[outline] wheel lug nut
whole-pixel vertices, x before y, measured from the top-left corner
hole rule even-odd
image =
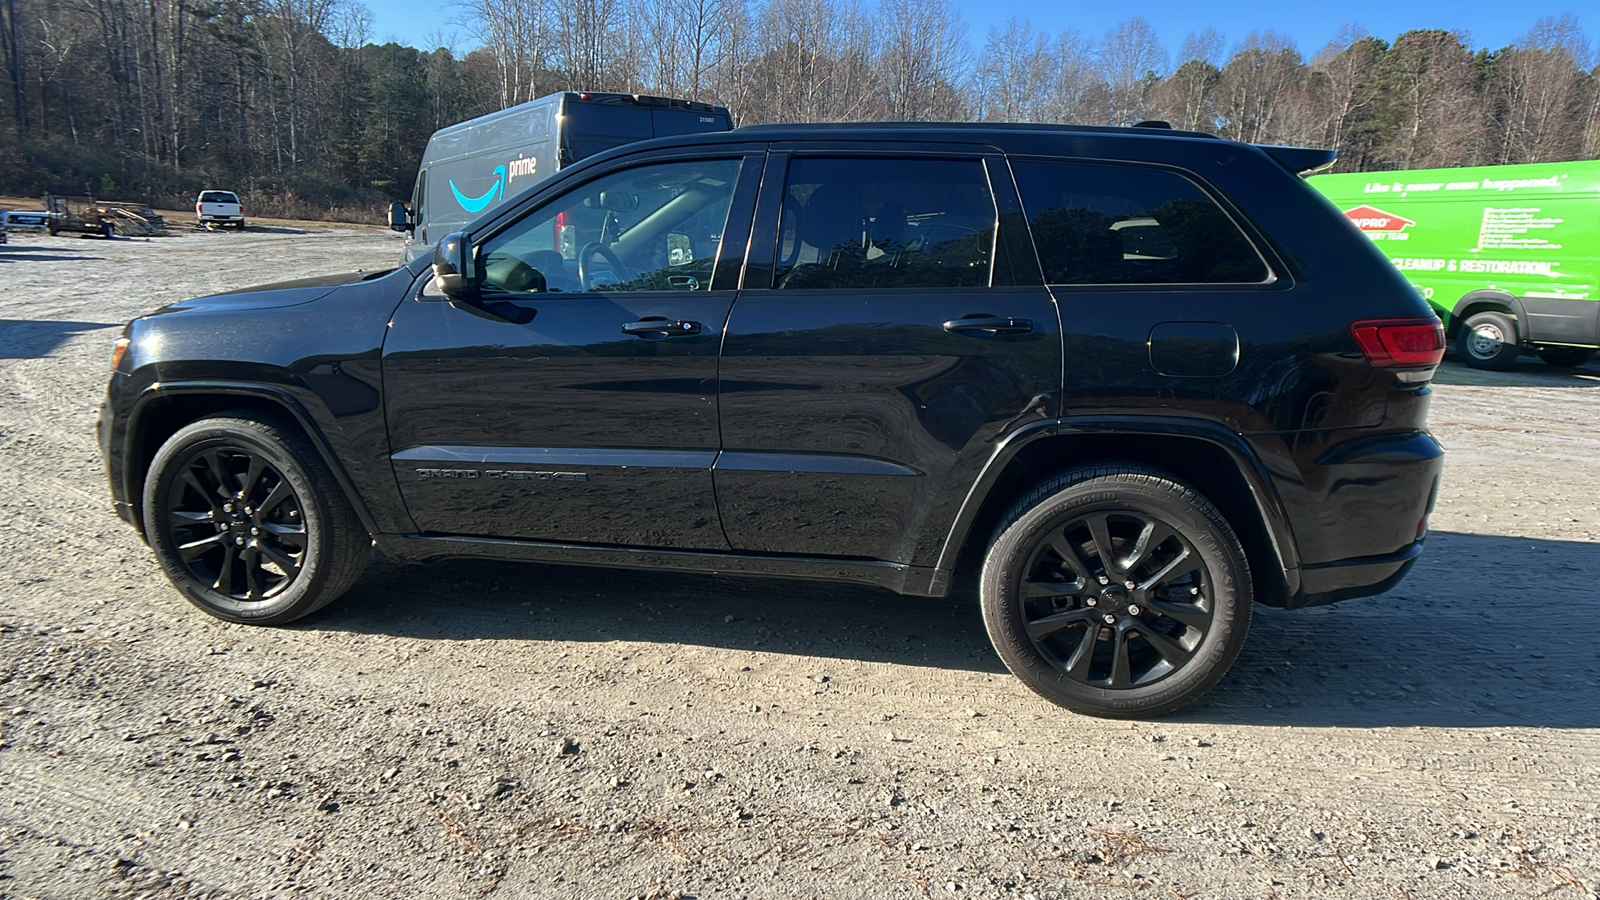
[[[1109,625],[1114,624],[1116,620],[1115,616],[1110,614],[1105,614],[1103,618],[1104,623]]]
[[[1136,605],[1130,605],[1127,611],[1130,616],[1139,616],[1141,612],[1140,608]]]
[[[1091,597],[1085,598],[1085,605],[1088,607],[1093,607],[1097,606],[1097,598]]]
[[[1106,575],[1098,576],[1098,580],[1101,585],[1106,585],[1109,583],[1109,579]]]
[[[226,512],[232,512],[234,508],[232,502],[228,502],[223,505],[223,510]]]
[[[243,546],[245,540],[241,537],[236,537],[234,542],[236,546]]]
[[[260,529],[257,527],[252,527],[250,530],[251,535],[256,536],[260,535]]]
[[[246,515],[253,515],[254,511],[251,507],[247,506],[243,508]]]
[[[1189,591],[1191,595],[1198,595],[1200,590],[1196,587],[1190,587]]]
[[[1129,590],[1134,590],[1137,586],[1136,582],[1129,580],[1124,583],[1124,587]]]

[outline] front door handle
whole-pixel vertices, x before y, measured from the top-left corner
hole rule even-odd
[[[662,317],[647,317],[638,321],[624,324],[621,329],[624,334],[640,336],[683,336],[700,334],[702,330],[702,323],[691,321],[675,321]]]
[[[1031,319],[999,316],[975,315],[943,322],[943,329],[948,332],[966,334],[970,336],[988,336],[1032,333],[1034,327]]]

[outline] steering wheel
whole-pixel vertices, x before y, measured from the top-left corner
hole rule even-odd
[[[633,276],[610,247],[600,242],[590,242],[582,247],[577,258],[578,278],[585,291],[594,290],[590,278],[592,272],[591,257],[597,256],[609,266],[619,281],[624,283],[633,281]]]

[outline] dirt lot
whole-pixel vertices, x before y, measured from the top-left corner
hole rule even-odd
[[[1513,373],[1488,375],[1448,363],[1440,375],[1432,421],[1451,456],[1428,551],[1407,582],[1386,596],[1294,613],[1260,609],[1239,665],[1205,700],[1166,720],[1121,724],[1073,716],[1040,701],[1006,674],[988,645],[972,596],[930,602],[863,588],[532,566],[447,564],[415,569],[377,563],[344,600],[296,627],[266,631],[208,620],[171,591],[138,537],[111,513],[92,428],[116,324],[178,298],[262,281],[393,263],[399,243],[384,231],[306,227],[145,240],[15,237],[0,260],[0,897],[967,897],[1595,897],[1600,885],[1600,499],[1600,365],[1563,375],[1530,358]]]

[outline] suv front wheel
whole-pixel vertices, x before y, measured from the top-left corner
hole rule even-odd
[[[1167,474],[1139,466],[1107,465],[1070,470],[1044,482],[1015,504],[1002,521],[986,557],[980,588],[983,614],[990,638],[1008,668],[1037,694],[1076,712],[1105,717],[1141,717],[1172,712],[1203,694],[1223,676],[1238,656],[1249,626],[1252,597],[1248,564],[1238,538],[1220,512],[1201,494]]]
[[[174,433],[157,452],[144,484],[143,505],[147,538],[167,576],[193,604],[213,616],[233,622],[269,625],[287,623],[324,607],[352,585],[364,568],[372,542],[311,441],[285,420],[242,412],[198,420]]]

